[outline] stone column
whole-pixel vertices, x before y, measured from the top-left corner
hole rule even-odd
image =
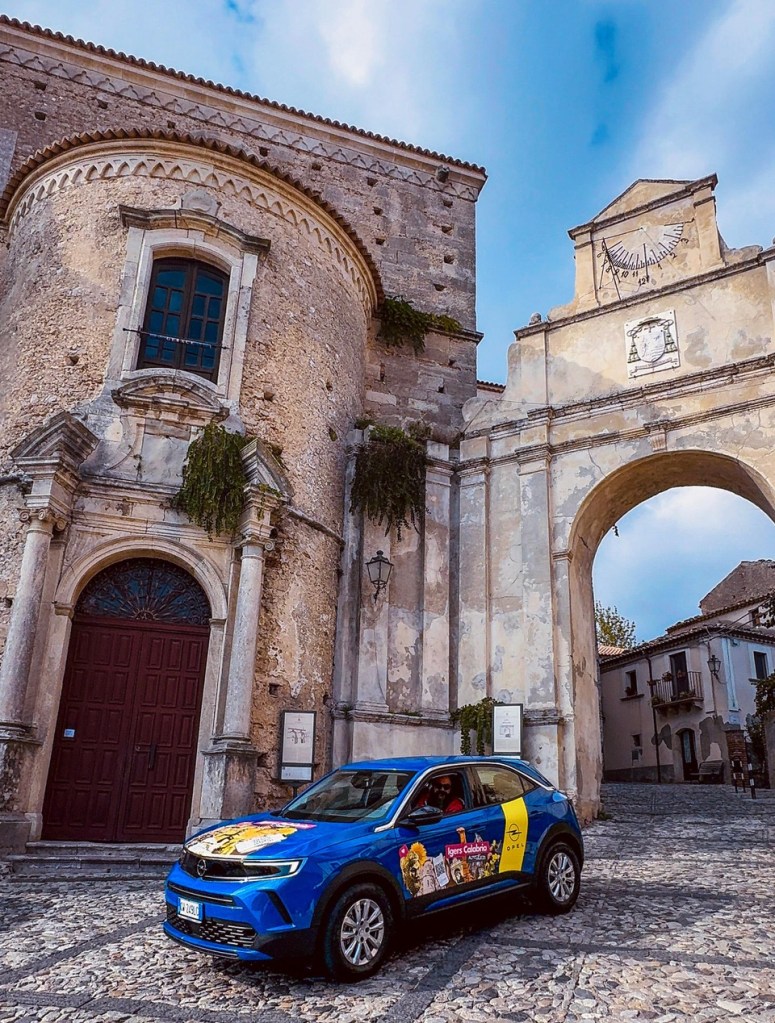
[[[25,779],[34,750],[41,744],[34,734],[31,722],[25,721],[25,703],[46,575],[48,557],[56,518],[47,510],[42,509],[23,513],[29,523],[0,672],[0,850],[21,851],[28,839],[30,821],[24,812]]]
[[[571,798],[577,799],[577,739],[574,701],[574,680],[571,645],[572,626],[571,619],[571,552],[564,549],[552,553],[552,589],[554,601],[554,667],[557,691],[557,703],[558,719],[555,727],[554,742],[557,753],[558,782]],[[599,751],[602,747],[602,707],[598,692],[593,699],[580,702],[580,712],[586,719],[582,722],[585,748],[583,777],[588,791],[592,791],[592,785],[596,785],[598,792],[602,766]],[[598,806],[594,806],[585,816],[596,816]]]
[[[388,665],[388,623],[390,607],[390,584],[376,596],[369,580],[365,557],[380,549],[389,561],[391,556],[391,537],[384,535],[384,527],[375,525],[362,515],[363,543],[363,555],[360,567],[360,599],[359,622],[360,639],[359,643],[354,711],[369,714],[384,714],[388,712],[387,695]]]
[[[423,715],[445,719],[449,711],[450,613],[450,497],[452,469],[449,463],[449,447],[444,444],[429,442],[428,447],[429,464],[426,471],[425,521],[423,559],[423,602],[421,710]]]
[[[489,629],[488,496],[488,451],[486,438],[478,438],[462,442],[460,479],[459,636],[457,702],[459,706],[478,702],[488,694],[489,646]]]
[[[17,731],[26,734],[30,729],[24,721],[24,707],[45,578],[48,558],[55,523],[62,529],[66,523],[56,519],[49,510],[43,509],[31,513],[22,513],[29,523],[18,582],[12,608],[4,655],[0,669],[0,729],[7,734]]]
[[[283,499],[274,491],[267,490],[265,485],[251,484],[246,489],[247,500],[240,527],[240,573],[234,610],[228,669],[224,666],[225,691],[222,720],[210,748],[204,752],[204,768],[201,811],[203,824],[251,812],[253,808],[258,752],[251,739],[251,717],[263,582],[264,556],[275,546],[271,538],[271,515]]]
[[[261,600],[265,550],[273,549],[274,543],[260,533],[251,532],[244,536],[241,545],[240,574],[235,614],[227,692],[220,738],[224,740],[250,742],[250,724],[258,630],[259,615]]]
[[[32,723],[24,720],[25,705],[30,694],[30,674],[36,640],[41,631],[42,601],[49,565],[49,553],[54,529],[63,529],[71,513],[74,495],[80,478],[80,467],[98,445],[97,437],[70,413],[60,412],[27,436],[10,452],[15,464],[30,480],[25,502],[29,524],[0,673],[0,849],[22,850],[29,834],[32,817],[29,805],[29,793],[37,762],[34,753],[40,744],[33,732]]]
[[[348,462],[345,476],[343,530],[344,543],[341,559],[341,575],[338,593],[333,678],[334,721],[331,754],[333,767],[352,760],[352,722],[350,715],[356,699],[355,691],[358,669],[359,631],[360,621],[359,613],[361,589],[362,551],[361,516],[352,514],[350,509],[353,479],[358,448],[364,439],[364,431],[353,431],[348,437]]]

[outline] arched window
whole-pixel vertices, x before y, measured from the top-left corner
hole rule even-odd
[[[209,264],[178,258],[161,258],[154,261],[137,362],[137,369],[156,367],[179,369],[213,380],[217,380],[223,333],[228,276]]]

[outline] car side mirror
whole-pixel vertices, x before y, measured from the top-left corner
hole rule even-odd
[[[406,825],[417,827],[439,822],[444,816],[443,812],[440,808],[428,805],[424,805],[414,809],[401,819],[400,823]]]

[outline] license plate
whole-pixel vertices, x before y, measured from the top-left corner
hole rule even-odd
[[[196,901],[180,897],[178,911],[180,916],[187,919],[198,922],[202,922],[202,904]]]

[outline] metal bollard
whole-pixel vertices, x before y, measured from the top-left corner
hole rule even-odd
[[[733,758],[732,763],[732,777],[734,785],[735,793],[738,793],[738,787],[739,781],[741,784],[743,779],[742,762],[737,758]]]
[[[754,776],[754,764],[748,761],[748,784],[750,787],[750,799],[757,799],[757,781]]]

